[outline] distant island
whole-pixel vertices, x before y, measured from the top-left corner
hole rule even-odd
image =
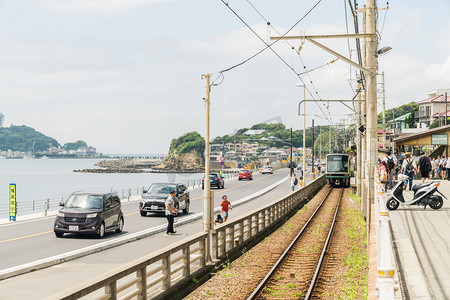
[[[129,159],[107,160],[103,160],[95,164],[99,168],[91,169],[74,170],[74,172],[93,173],[199,173],[204,171],[204,157],[205,139],[197,132],[189,132],[178,138],[172,140],[170,147],[168,156],[163,161],[158,159]]]
[[[61,146],[57,140],[42,133],[30,127],[24,125],[18,126],[12,125],[9,127],[0,127],[0,158],[39,158],[43,157],[52,158],[58,158],[99,157],[95,148],[87,145],[87,143],[81,140],[75,142],[67,143]]]

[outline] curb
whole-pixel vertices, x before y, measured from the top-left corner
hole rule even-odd
[[[75,250],[51,257],[43,259],[6,269],[0,270],[0,280],[2,280],[52,266],[59,264],[99,252],[135,241],[166,230],[167,224],[162,224],[149,229],[144,230],[122,237],[117,238],[113,240]],[[287,177],[251,195],[245,197],[233,202],[233,206],[238,206],[264,194],[273,189],[288,179]],[[174,224],[174,228],[200,219],[201,219],[203,214],[202,212],[186,217]],[[214,209],[215,213],[221,210],[219,206]]]

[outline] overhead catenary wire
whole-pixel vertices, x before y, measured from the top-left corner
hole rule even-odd
[[[302,75],[307,74],[309,81],[309,82],[314,90],[314,92],[320,100],[322,100],[315,86],[313,81],[308,73],[335,62],[339,59],[335,59],[329,62],[313,69],[307,70],[304,62],[302,58],[300,52],[300,50],[301,46],[298,51],[292,44],[290,44],[288,40],[283,40],[289,45],[290,49],[294,50],[298,56],[303,66],[303,67],[306,71],[297,74],[298,76]],[[250,1],[251,0],[246,0],[249,4],[256,12],[266,23],[269,27],[273,29],[280,37],[282,35],[281,34],[271,23]],[[310,89],[307,89],[309,94],[310,94],[313,99],[316,100],[315,98],[309,90]],[[328,105],[323,104],[328,111],[329,116],[330,114]],[[301,78],[300,79],[304,85],[305,84]],[[319,106],[317,102],[318,101],[314,102]],[[330,123],[330,119],[327,118],[327,119]],[[320,107],[318,108],[322,110]]]
[[[294,28],[305,18],[320,4],[321,0],[320,0],[301,18],[282,35],[275,40],[274,42],[270,43],[267,42],[247,24],[239,14],[229,6],[229,4],[223,0],[220,1],[226,5],[229,10],[241,21],[244,25],[266,45],[265,47],[250,57],[243,61],[239,63],[221,71],[218,73],[224,73],[244,64],[269,48],[287,67],[292,70],[304,85],[305,85],[306,89],[313,99],[314,97],[310,90],[306,86],[305,82],[292,66],[287,63],[272,47],[276,43],[280,40],[285,36]],[[316,103],[321,111],[327,119],[329,123],[330,120],[320,106]],[[317,89],[315,94],[318,94]],[[266,23],[270,23],[267,20]],[[312,83],[312,80],[309,81]]]

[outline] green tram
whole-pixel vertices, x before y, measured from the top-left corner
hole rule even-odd
[[[350,187],[350,179],[351,175],[350,164],[351,161],[349,155],[344,153],[335,153],[327,155],[326,162],[326,180],[328,184],[334,187]]]

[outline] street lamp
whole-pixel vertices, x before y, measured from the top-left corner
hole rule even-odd
[[[306,166],[306,101],[304,101],[304,107],[303,112],[304,110],[303,117],[303,164],[302,171],[303,169],[303,174],[305,174]],[[303,84],[298,83],[296,86],[299,87],[303,87],[304,92],[304,96],[303,100],[306,100],[306,86]]]

